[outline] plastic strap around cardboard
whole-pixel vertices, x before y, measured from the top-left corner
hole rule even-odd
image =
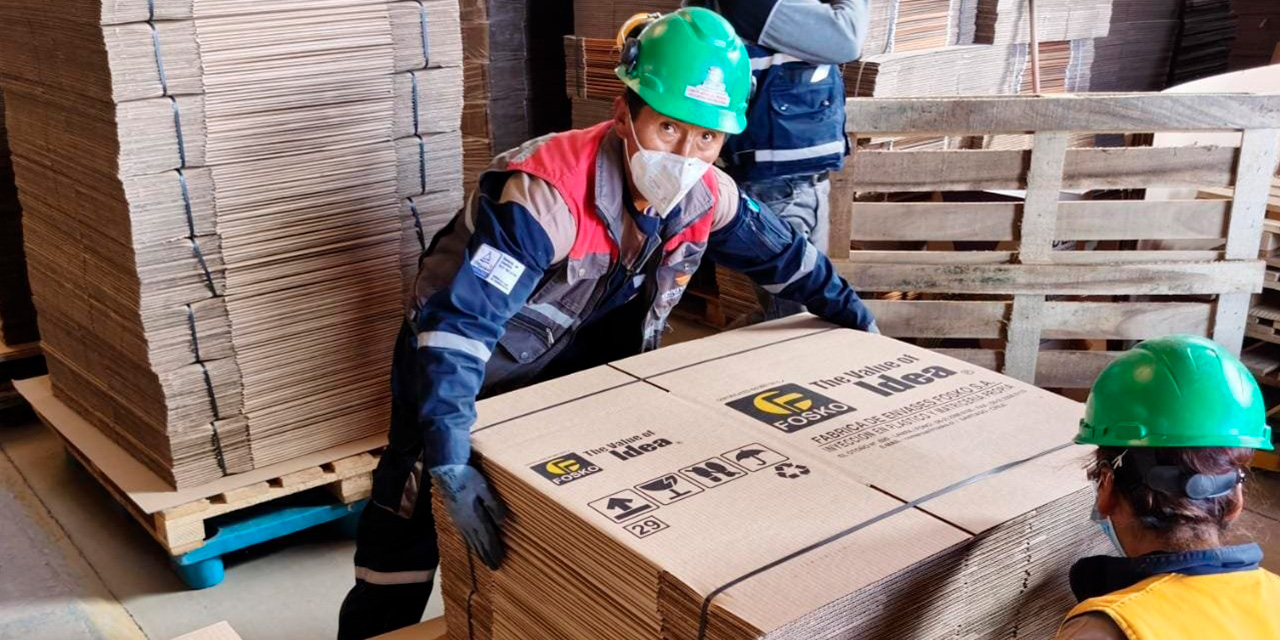
[[[905,511],[915,508],[924,503],[1035,460],[1072,446],[1072,441],[1051,448],[1026,458],[1014,461],[965,479],[889,510],[785,556],[746,573],[726,583],[710,592],[704,599],[700,613],[698,640],[704,640],[709,622],[709,610],[714,598],[731,588],[781,565],[811,552]]]
[[[419,144],[420,186],[420,193],[425,194],[427,190],[427,168],[426,147],[425,138],[421,135],[416,135]]]
[[[203,254],[195,239],[196,233],[192,206],[188,184],[184,172],[187,165],[187,158],[179,104],[176,98],[170,92],[158,29],[154,22],[155,16],[155,0],[148,0],[148,19],[147,24],[150,30],[153,47],[153,54],[163,95],[170,100],[180,164],[177,170],[189,232],[188,238],[194,255],[202,271],[208,286],[213,296],[219,296],[211,271]]]
[[[426,6],[424,0],[417,0],[420,10],[420,23],[422,46],[422,50],[424,57],[424,63],[423,68],[430,67],[429,39],[428,26],[428,19]]]
[[[413,116],[413,135],[418,136],[420,133],[419,94],[418,96],[419,86],[419,81],[416,72],[410,72],[412,95],[411,99]]]
[[[410,198],[408,200],[410,211],[413,217],[415,229],[421,252],[425,252],[427,247],[424,230],[422,224],[419,212],[414,201]]]
[[[214,388],[209,370],[201,355],[199,346],[197,328],[194,311],[191,304],[187,304],[186,307],[188,323],[196,362],[201,368],[214,420],[211,424],[211,443],[213,447],[217,463],[224,476],[228,472],[224,454],[217,428],[216,422],[221,419],[219,408],[217,404]]]

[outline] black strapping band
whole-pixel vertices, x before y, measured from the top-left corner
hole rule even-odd
[[[428,19],[426,6],[423,0],[417,0],[420,10],[420,20],[422,47],[424,58],[424,68],[429,67],[430,63],[428,23]]]
[[[221,419],[220,413],[217,403],[210,372],[201,355],[199,346],[197,328],[194,311],[191,303],[186,305],[188,324],[196,362],[201,368],[214,420],[212,427],[212,442],[217,463],[223,474],[227,475],[227,468],[225,458],[217,428],[216,421]]]
[[[425,252],[427,247],[426,245],[425,234],[420,217],[420,215],[415,203],[412,199],[408,200],[410,210],[414,220],[416,235],[422,252]]]
[[[915,508],[924,503],[1053,453],[1070,447],[1074,443],[1068,442],[1020,460],[1014,461],[965,479],[889,510],[869,519],[746,573],[713,590],[705,597],[701,607],[698,636],[699,640],[704,640],[709,620],[709,611],[712,601],[723,592],[752,578],[841,539],[900,513]]]
[[[419,94],[419,81],[416,72],[410,72],[412,95],[411,99],[413,115],[413,135],[418,136],[420,133]]]
[[[420,193],[425,194],[427,191],[427,153],[425,139],[422,135],[415,135],[418,141],[420,166]]]

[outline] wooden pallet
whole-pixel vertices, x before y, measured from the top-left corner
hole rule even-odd
[[[27,343],[18,345],[7,345],[0,339],[0,362],[6,362],[20,360],[39,356],[42,352],[38,342]]]
[[[155,538],[170,555],[177,556],[201,547],[206,539],[206,520],[318,487],[324,487],[345,505],[370,496],[373,473],[385,444],[385,438],[370,438],[245,473],[227,476],[206,485],[176,491],[110,439],[53,396],[47,377],[15,382],[19,390],[74,458]]]
[[[883,150],[859,148],[833,183],[830,255],[843,275],[863,292],[917,292],[917,300],[869,300],[882,332],[900,338],[963,339],[983,347],[952,350],[953,355],[1050,388],[1085,388],[1120,351],[1041,350],[1045,341],[1139,340],[1172,333],[1207,335],[1236,351],[1242,347],[1251,295],[1262,289],[1264,262],[1257,260],[1264,213],[1277,158],[1275,127],[1280,120],[1280,96],[1139,94],[931,99],[850,99],[846,112],[853,140],[889,135],[953,135],[1032,134],[1030,150]],[[1242,131],[1240,148],[1207,146],[1108,148],[1072,148],[1068,141],[1078,133],[1128,134],[1173,131]],[[1060,200],[1062,191],[1233,187],[1232,200]],[[1217,240],[1223,250],[1134,250],[1135,240]],[[1026,192],[1021,201],[945,202],[947,194],[1013,190]],[[901,202],[868,194],[943,193],[932,201]],[[894,243],[926,250],[852,250],[865,242]],[[929,250],[943,243],[978,245],[982,250],[950,251]]]
[[[1272,343],[1280,344],[1280,309],[1269,305],[1257,304],[1250,308],[1248,324],[1246,328],[1246,336]]]

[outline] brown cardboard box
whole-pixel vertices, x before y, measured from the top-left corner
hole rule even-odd
[[[1079,461],[1086,449],[1071,445],[1081,405],[989,371],[894,340],[831,327],[812,318],[798,318],[686,343],[482,402],[472,441],[487,473],[514,513],[505,531],[509,554],[501,571],[490,572],[471,560],[447,522],[441,527],[447,613],[456,638],[943,638],[1047,637],[1071,605],[1065,572],[1074,558],[1104,548],[1087,514],[1092,498]]]

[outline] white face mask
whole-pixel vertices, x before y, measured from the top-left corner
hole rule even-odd
[[[660,217],[668,215],[711,167],[710,163],[697,158],[690,158],[671,153],[644,149],[635,137],[634,122],[630,122],[632,138],[637,150],[629,159],[632,179],[640,193]]]

